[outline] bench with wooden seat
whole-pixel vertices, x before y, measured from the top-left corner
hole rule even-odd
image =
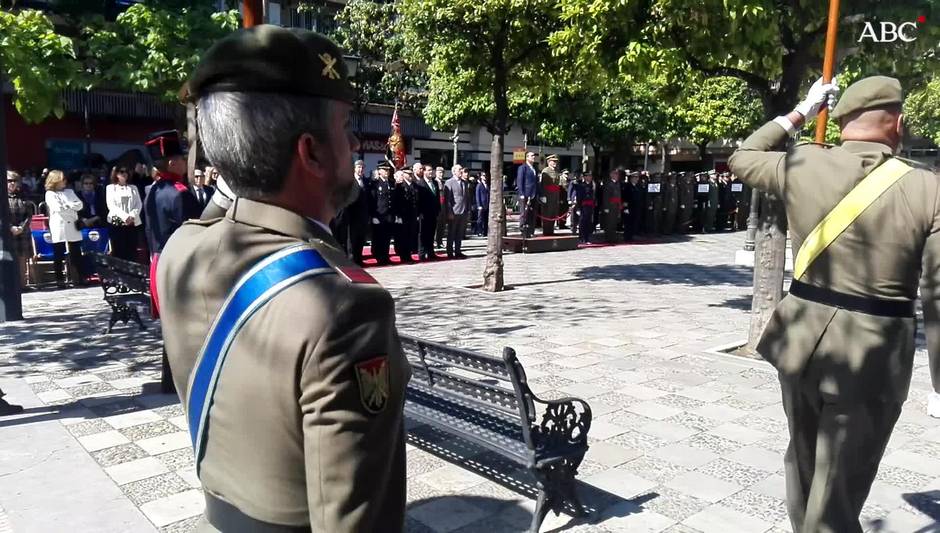
[[[473,352],[403,335],[401,341],[412,368],[412,377],[406,390],[405,415],[411,420],[473,443],[527,468],[535,477],[539,492],[529,532],[537,533],[548,511],[560,512],[566,507],[573,508],[579,517],[588,514],[575,492],[575,474],[588,448],[587,437],[592,417],[589,405],[580,399],[541,400],[531,391],[523,368],[514,351],[508,347],[504,349],[502,360]]]
[[[130,320],[134,320],[141,330],[146,329],[136,307],[143,305],[150,306],[150,294],[149,269],[144,265],[99,253],[92,253],[91,255],[104,292],[104,298],[112,310],[106,333],[110,333],[116,323],[120,321],[125,324]]]

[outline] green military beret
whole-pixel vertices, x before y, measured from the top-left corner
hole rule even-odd
[[[239,30],[217,42],[205,53],[188,83],[189,97],[198,98],[210,92],[267,92],[326,98],[349,102],[354,101],[354,92],[349,80],[342,50],[329,38],[311,31],[293,28],[288,29],[272,25],[260,25],[247,29]]]
[[[843,93],[836,106],[832,111],[831,116],[834,120],[839,120],[855,112],[891,105],[903,105],[903,92],[899,79],[883,76],[873,76],[859,80],[848,87]]]

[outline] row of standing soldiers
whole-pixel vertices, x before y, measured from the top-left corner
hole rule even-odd
[[[417,163],[410,168],[395,171],[385,161],[379,164],[375,177],[370,178],[365,175],[363,162],[359,161],[354,165],[357,188],[354,201],[339,212],[331,223],[331,230],[352,260],[361,265],[363,261],[363,247],[368,239],[371,244],[371,254],[380,265],[390,263],[390,250],[393,240],[395,253],[405,263],[413,262],[412,254],[417,254],[420,260],[436,260],[435,249],[443,247],[445,238],[447,257],[463,258],[462,243],[472,211],[483,223],[478,232],[486,233],[485,223],[488,218],[489,194],[488,184],[483,179],[479,185],[469,180],[469,176],[460,165],[455,166],[450,179],[443,180],[443,169]]]
[[[632,240],[636,235],[653,234],[665,235],[704,232],[738,231],[746,228],[750,208],[751,190],[730,173],[653,173],[640,172],[627,174],[623,169],[615,169],[598,184],[589,172],[560,185],[568,191],[566,197],[559,198],[559,213],[568,212],[567,221],[583,242],[589,242],[598,223],[604,233],[604,242],[619,241],[621,232],[625,240]],[[557,222],[562,229],[566,221],[562,219]]]

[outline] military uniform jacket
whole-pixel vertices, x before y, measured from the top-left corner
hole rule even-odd
[[[369,208],[370,218],[377,219],[382,223],[389,223],[393,222],[392,206],[392,196],[393,184],[387,179],[377,178],[369,181]]]
[[[276,524],[310,527],[319,532],[402,531],[405,496],[405,449],[402,416],[405,386],[411,374],[396,332],[394,303],[388,292],[348,260],[328,232],[308,219],[278,207],[239,198],[222,219],[186,222],[169,240],[159,262],[158,284],[165,346],[183,404],[187,405],[189,377],[209,328],[232,287],[247,270],[272,253],[298,243],[309,243],[334,268],[332,272],[306,279],[284,290],[258,310],[239,332],[222,369],[210,414],[201,475],[203,489],[253,518]],[[360,364],[384,358],[389,387],[375,389],[383,402],[369,402]]]
[[[811,264],[801,282],[851,295],[889,300],[915,300],[921,269],[926,277],[921,293],[924,302],[929,352],[934,355],[940,347],[940,333],[936,319],[940,294],[940,180],[931,171],[916,168],[905,175],[870,206]],[[757,350],[784,374],[798,374],[814,353],[839,353],[840,363],[856,372],[861,398],[906,396],[914,347],[914,320],[910,318],[884,317],[839,309],[788,295],[778,306],[761,339]],[[815,226],[871,171],[893,155],[890,147],[879,143],[848,141],[839,146],[799,144],[787,152],[771,151],[785,142],[787,133],[773,121],[752,134],[730,158],[729,167],[745,184],[774,194],[785,202],[794,255]],[[884,383],[883,390],[873,390],[873,384]]]
[[[151,188],[144,201],[144,208],[146,225],[145,229],[148,242],[151,253],[160,253],[169,238],[186,220],[200,217],[201,210],[192,194],[179,178],[170,179],[163,178],[156,181]]]
[[[405,180],[395,185],[392,196],[392,210],[395,217],[399,217],[405,222],[417,220],[419,211],[418,208],[418,191],[414,183],[410,183]]]

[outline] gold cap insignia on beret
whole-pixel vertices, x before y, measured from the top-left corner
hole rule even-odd
[[[332,56],[328,53],[322,53],[318,55],[320,59],[324,64],[324,68],[320,74],[332,80],[341,78],[335,67],[337,59]]]

